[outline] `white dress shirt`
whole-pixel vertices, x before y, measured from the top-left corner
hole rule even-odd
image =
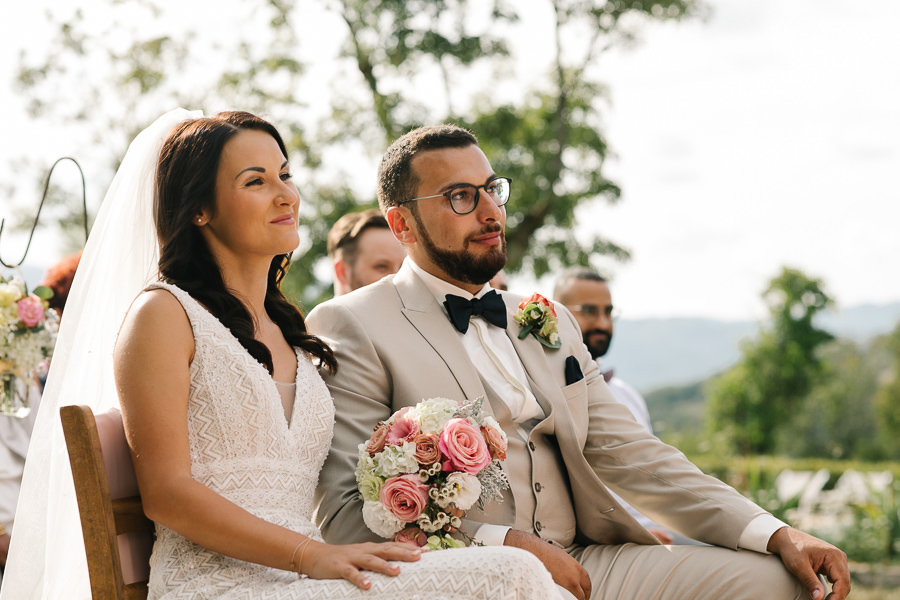
[[[506,403],[515,422],[520,423],[546,416],[529,387],[524,369],[513,346],[504,329],[491,325],[480,316],[472,316],[467,334],[457,332],[467,353],[470,357],[476,369],[496,390],[502,400]],[[445,312],[444,302],[446,295],[451,294],[467,299],[480,298],[493,289],[486,283],[480,291],[474,295],[456,286],[429,274],[407,257],[403,266],[409,266],[421,279]]]

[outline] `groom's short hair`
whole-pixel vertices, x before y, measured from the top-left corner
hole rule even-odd
[[[414,197],[419,181],[411,166],[412,159],[419,153],[424,151],[448,148],[461,148],[478,144],[477,138],[469,131],[454,125],[438,125],[421,127],[410,131],[396,140],[386,151],[379,166],[377,192],[379,204],[384,211]]]

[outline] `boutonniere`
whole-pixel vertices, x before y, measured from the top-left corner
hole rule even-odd
[[[518,338],[522,339],[530,333],[545,347],[556,349],[560,348],[560,342],[557,325],[557,317],[555,309],[552,303],[538,293],[534,293],[530,298],[523,299],[519,304],[514,319],[522,325]]]

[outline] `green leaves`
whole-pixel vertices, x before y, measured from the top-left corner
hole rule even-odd
[[[713,430],[727,431],[736,448],[744,454],[774,452],[779,432],[788,428],[796,412],[822,372],[822,364],[819,355],[821,345],[833,339],[832,335],[816,327],[813,321],[815,315],[833,303],[822,289],[822,281],[807,276],[798,270],[785,267],[770,283],[764,295],[769,305],[773,325],[771,329],[762,331],[756,341],[744,343],[742,362],[724,374],[712,387],[710,402],[710,423]]]

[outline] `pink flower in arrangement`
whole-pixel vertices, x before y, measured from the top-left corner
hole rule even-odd
[[[379,495],[380,502],[385,506],[401,521],[407,523],[414,522],[426,507],[429,498],[428,493],[428,487],[421,482],[418,474],[405,474],[388,479],[381,488]]]
[[[386,441],[389,430],[389,426],[382,422],[379,422],[370,438],[366,444],[366,448],[370,456],[374,456],[377,453],[382,451],[386,445]]]
[[[442,466],[442,471],[463,471],[470,474],[475,475],[487,466],[492,460],[485,440],[481,432],[466,419],[455,418],[449,420],[441,433],[439,444],[441,452],[446,458]]]
[[[394,420],[387,434],[386,443],[393,445],[411,441],[419,434],[419,429],[417,424],[412,419],[402,416],[395,416]]]
[[[427,534],[418,527],[416,526],[408,526],[394,535],[392,539],[396,542],[407,543],[411,543],[421,547],[427,543]]]
[[[548,308],[555,318],[557,315],[554,304],[538,293],[533,293],[531,297],[521,300],[519,306],[518,305],[519,310],[525,310],[529,303],[536,303]]]
[[[493,459],[502,460],[506,460],[507,442],[504,438],[502,433],[492,426],[483,426],[481,430],[485,438],[490,455]]]
[[[32,294],[17,301],[17,308],[18,316],[27,327],[33,327],[42,321],[44,317],[44,307],[40,299],[36,296]]]

